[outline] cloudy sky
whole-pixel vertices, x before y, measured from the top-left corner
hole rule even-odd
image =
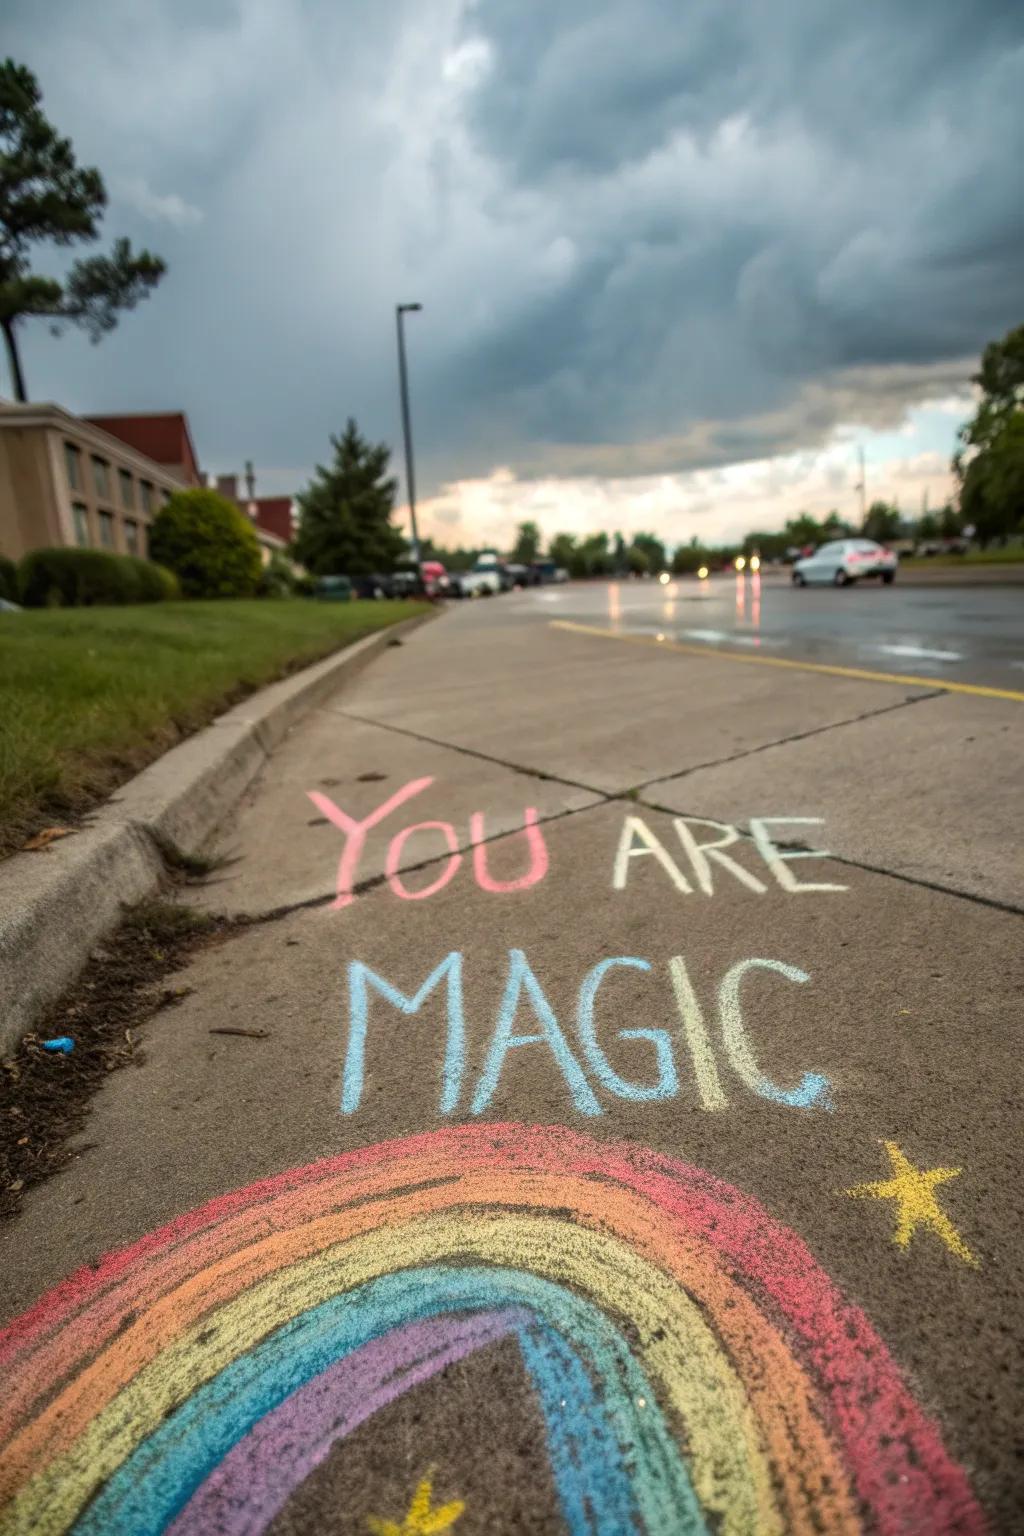
[[[186,408],[205,470],[227,471],[253,458],[262,492],[298,489],[349,413],[367,433],[400,446],[393,307],[397,299],[423,302],[407,323],[423,522],[446,542],[503,541],[518,517],[533,516],[546,531],[650,528],[673,542],[779,524],[797,508],[854,510],[857,445],[867,452],[869,494],[896,495],[907,510],[944,499],[950,450],[980,347],[1024,319],[1024,5],[1011,0],[414,0],[5,0],[5,47],[39,74],[50,116],[107,178],[112,200],[106,227],[162,253],[171,268],[160,290],[101,345],[25,331],[30,393],[89,410]]]

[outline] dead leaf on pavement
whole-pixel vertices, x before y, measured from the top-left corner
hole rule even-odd
[[[73,829],[61,827],[50,827],[42,830],[22,845],[22,851],[46,851],[53,842],[72,834]]]

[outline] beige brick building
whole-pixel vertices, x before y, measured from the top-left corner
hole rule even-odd
[[[172,466],[159,463],[95,422],[76,417],[55,404],[0,404],[0,553],[16,560],[32,549],[75,545],[144,556],[148,553],[148,527],[159,508],[174,491],[199,482],[184,416],[108,419],[112,428],[122,428],[124,422],[179,422],[184,443]]]

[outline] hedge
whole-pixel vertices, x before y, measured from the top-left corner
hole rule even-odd
[[[18,596],[17,568],[14,562],[6,556],[0,555],[0,598],[12,602],[17,602]]]
[[[261,548],[250,521],[235,504],[208,488],[195,488],[174,493],[156,515],[149,532],[150,555],[176,573],[185,597],[210,598],[245,597],[255,594],[262,572]]]
[[[173,600],[180,596],[178,584],[172,573],[158,565],[140,558],[87,549],[59,548],[33,551],[23,558],[18,569],[19,600],[27,607],[117,605]]]

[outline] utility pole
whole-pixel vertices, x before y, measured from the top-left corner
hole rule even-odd
[[[402,417],[406,473],[406,482],[409,505],[411,530],[411,551],[414,564],[419,564],[420,554],[415,505],[415,488],[406,361],[403,320],[404,313],[421,311],[421,303],[396,304],[396,316]]]
[[[860,473],[860,478],[856,488],[859,492],[860,500],[860,520],[862,529],[866,518],[866,482],[864,449],[861,445],[858,449],[858,454]]]
[[[255,497],[255,479],[253,461],[246,461],[245,466],[245,479],[247,490],[248,498],[251,502]]]

